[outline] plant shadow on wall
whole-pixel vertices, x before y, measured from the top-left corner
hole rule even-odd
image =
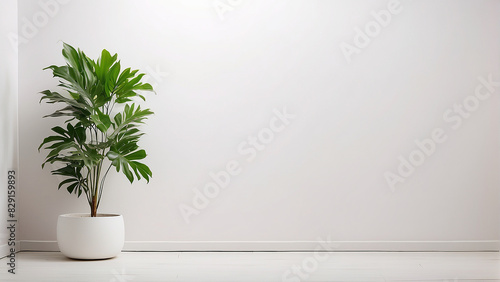
[[[122,70],[116,54],[112,56],[107,50],[103,49],[99,59],[95,61],[86,56],[82,51],[64,43],[62,52],[67,64],[63,66],[50,66],[44,69],[51,69],[54,77],[61,79],[58,86],[64,90],[63,94],[47,90],[43,91],[41,100],[51,104],[63,104],[62,108],[44,117],[65,117],[65,126],[52,127],[52,135],[44,139],[38,150],[42,148],[49,150],[47,157],[42,165],[58,163],[61,167],[51,171],[52,174],[62,176],[63,180],[59,183],[58,189],[65,187],[69,193],[75,193],[78,197],[85,193],[91,211],[91,217],[96,217],[106,178],[111,167],[115,167],[117,172],[122,171],[130,182],[144,178],[148,183],[152,173],[148,166],[139,161],[146,157],[146,151],[139,148],[138,141],[143,134],[138,128],[153,112],[148,109],[142,109],[133,99],[139,98],[146,101],[140,91],[153,91],[152,85],[141,81],[144,75],[130,68]]]

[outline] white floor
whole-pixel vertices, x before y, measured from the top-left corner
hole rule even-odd
[[[282,281],[445,281],[451,282],[460,281],[500,281],[500,252],[435,252],[425,253],[411,252],[407,253],[393,252],[340,252],[315,254],[303,252],[131,252],[123,253],[113,259],[97,261],[80,261],[68,259],[56,252],[21,252],[16,255],[16,275],[8,273],[7,258],[0,259],[0,281],[27,281],[31,282],[46,281],[54,282],[93,281],[119,282],[146,281]]]

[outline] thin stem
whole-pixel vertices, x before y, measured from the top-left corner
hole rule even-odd
[[[102,194],[102,192],[104,185],[105,180],[110,169],[112,165],[111,162],[107,169],[101,180],[98,201],[97,205],[99,206]]]
[[[93,217],[97,216],[97,197],[99,178],[99,170],[98,165],[97,165],[93,167],[93,173],[92,173],[94,176],[92,186],[93,186],[92,193],[92,200],[91,213],[91,217]]]
[[[96,188],[95,192],[97,196],[99,187],[100,174],[101,168],[100,165],[96,166],[96,175],[97,173],[95,187]],[[101,162],[102,164],[102,161]]]
[[[88,178],[88,185],[90,185],[89,189],[90,197],[91,199],[92,197],[93,191],[92,182],[93,184],[92,178],[93,180],[93,174],[91,169],[90,168],[86,168],[88,169],[87,180]],[[90,204],[91,206],[91,203]]]
[[[112,109],[108,112],[111,113],[112,112],[114,107],[116,103],[117,102],[113,102],[111,108]]]
[[[93,127],[88,127],[87,129],[89,130],[90,140],[91,138],[90,143],[92,144],[93,143],[92,128]]]
[[[98,137],[98,129],[94,126],[95,139],[96,143],[94,144],[97,144],[99,142]]]
[[[83,182],[82,187],[84,187],[84,191],[88,202],[91,207],[91,197],[89,192],[89,188],[87,184]],[[87,176],[85,177],[84,182],[87,178],[88,180],[89,172],[87,172]],[[78,180],[81,181],[81,179]]]

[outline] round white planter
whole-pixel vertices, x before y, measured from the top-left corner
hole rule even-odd
[[[124,223],[122,215],[108,214],[98,214],[97,217],[90,217],[90,214],[74,213],[76,214],[66,214],[58,216],[57,229],[57,240],[60,251],[67,257],[77,259],[105,259],[114,257],[120,253],[124,244]]]

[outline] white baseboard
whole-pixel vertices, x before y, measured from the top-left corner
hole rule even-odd
[[[13,248],[7,245],[9,244],[2,244],[4,245],[0,245],[0,259],[5,257],[11,254],[10,249]],[[16,253],[17,252],[20,250],[20,243],[19,241],[15,241],[15,244],[17,247]]]
[[[2,245],[0,245],[0,258],[3,258],[10,254],[9,246],[6,244]]]
[[[56,241],[44,241],[26,240],[22,240],[21,243],[21,251],[31,251],[52,252],[58,252],[59,248]]]
[[[129,241],[125,242],[123,251],[142,251],[146,252],[163,251],[313,251],[317,250],[330,251],[400,251],[422,252],[427,251],[442,251],[446,252],[461,251],[465,252],[474,251],[499,251],[500,241],[496,240],[470,241],[329,241],[324,238],[317,241],[205,241]],[[42,241],[22,240],[20,251],[59,251],[56,241]]]

